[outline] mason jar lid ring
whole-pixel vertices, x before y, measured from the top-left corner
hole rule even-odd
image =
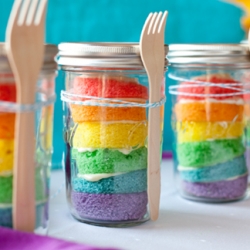
[[[187,66],[194,67],[220,67],[233,66],[239,68],[250,68],[250,52],[248,47],[244,44],[169,44],[169,51],[168,56],[169,61],[172,66],[181,67]]]
[[[212,56],[211,51],[218,54],[231,55],[243,54],[244,55],[249,54],[249,50],[248,47],[242,44],[221,44],[217,43],[219,44],[170,44],[169,47],[169,55],[177,55],[181,52],[188,55],[194,55],[199,54]]]
[[[142,61],[140,57],[140,52],[139,43],[127,43],[95,42],[90,42],[88,43],[63,43],[59,44],[58,63],[63,69],[67,69],[74,70],[69,67],[96,67],[114,69],[120,68],[131,69],[144,69]],[[167,56],[169,46],[165,45],[165,53]],[[165,61],[165,67],[169,64],[167,58]]]
[[[58,52],[57,46],[52,44],[45,44],[44,50],[44,54],[43,65],[41,69],[41,72],[45,73],[57,70],[57,64],[55,60],[55,58]],[[8,61],[6,52],[5,47],[5,43],[1,43],[0,41],[0,71],[10,71],[11,69]]]

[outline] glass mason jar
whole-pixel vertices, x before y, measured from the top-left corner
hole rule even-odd
[[[45,54],[44,61],[37,84],[36,97],[36,104],[29,107],[27,111],[33,111],[35,114],[36,124],[35,128],[36,146],[36,155],[31,157],[35,157],[35,168],[36,222],[35,232],[44,234],[47,230],[48,224],[48,209],[49,187],[49,181],[52,151],[53,106],[55,98],[54,83],[56,75],[57,65],[54,58],[57,53],[57,47],[53,45],[45,45]],[[15,129],[15,120],[16,112],[21,112],[25,111],[23,106],[16,104],[16,87],[14,78],[6,55],[4,43],[0,43],[0,226],[13,228],[12,216],[13,176],[14,149]]]
[[[246,113],[248,107],[245,100],[249,92],[250,80],[245,77],[250,68],[250,57],[248,49],[244,46],[236,44],[174,44],[170,46],[169,59],[171,66],[169,78],[175,83],[168,88],[173,100],[172,117],[172,126],[175,137],[174,148],[173,146],[176,182],[181,195],[188,199],[209,202],[223,202],[237,200],[244,197],[247,189],[248,171],[246,163],[246,144],[247,140],[246,133],[248,131]]]
[[[147,114],[150,107],[157,105],[162,111],[161,121],[163,125],[163,104],[165,100],[165,80],[163,75],[161,92],[163,97],[160,103],[148,104],[149,88],[147,76],[142,64],[140,57],[138,44],[112,43],[61,43],[59,47],[59,64],[65,72],[65,85],[66,91],[61,92],[61,98],[64,103],[64,136],[67,149],[65,160],[65,166],[67,197],[70,210],[73,217],[80,221],[96,225],[111,226],[127,226],[141,223],[149,219],[147,206],[148,202],[147,191],[147,135],[148,131]],[[162,152],[158,152],[160,158]]]
[[[246,129],[245,133],[246,143],[246,161],[248,169],[249,173],[250,171],[250,84],[245,84],[245,89],[248,91],[244,94],[245,110]],[[244,74],[244,81],[250,83],[250,69],[248,70],[246,70]],[[247,50],[249,47],[249,45],[247,40],[242,40],[244,41],[241,41],[242,46],[245,46]],[[250,174],[248,177],[248,182],[250,182]]]

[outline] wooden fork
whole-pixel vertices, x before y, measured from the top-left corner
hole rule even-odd
[[[44,22],[46,11],[47,0],[19,0],[15,0],[9,19],[6,32],[6,52],[15,78],[17,93],[17,104],[35,104],[36,89],[36,85],[42,65],[44,53]],[[34,111],[16,114],[15,138],[14,167],[13,173],[14,177],[13,184],[13,225],[15,229],[25,231],[34,231],[35,225],[35,135],[35,118]]]
[[[164,34],[167,15],[168,11],[165,11],[162,17],[162,12],[152,14],[150,13],[144,25],[140,39],[140,55],[147,73],[149,82],[149,103],[159,102],[162,98],[161,93],[161,87],[164,76],[165,55],[164,46]],[[160,174],[161,154],[161,134],[162,136],[160,106],[155,108],[149,108],[148,129],[148,170],[147,174],[148,182],[148,195],[150,216],[152,220],[157,220],[159,212],[160,192]]]

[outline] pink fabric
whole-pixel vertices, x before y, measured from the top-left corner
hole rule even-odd
[[[45,236],[42,236],[34,234],[21,232],[13,230],[6,228],[0,227],[0,250],[32,250],[30,249],[38,250],[116,250],[113,248],[103,248],[91,246],[83,244],[79,244],[58,239]]]

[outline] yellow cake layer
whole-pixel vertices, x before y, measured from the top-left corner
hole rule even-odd
[[[8,140],[0,139],[0,175],[6,175],[4,174],[13,170],[13,164],[14,144],[14,140]]]
[[[43,150],[52,150],[53,124],[53,119],[54,105],[49,105],[51,106],[44,107],[42,110],[40,128],[40,132],[39,130],[40,138],[40,143]]]
[[[123,148],[140,147],[146,145],[147,131],[147,124],[144,120],[144,122],[122,123],[111,123],[89,122],[79,123],[74,133],[72,130],[71,137],[71,142],[73,138],[73,147],[78,148]]]
[[[190,142],[221,139],[228,138],[234,138],[239,137],[243,134],[244,130],[244,123],[242,122],[188,122],[177,122],[176,127],[176,128],[178,135],[178,141],[179,143]]]

